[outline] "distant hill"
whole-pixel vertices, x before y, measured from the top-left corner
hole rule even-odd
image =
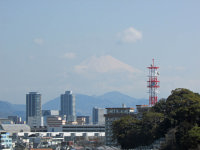
[[[82,94],[75,94],[76,100],[76,111],[77,115],[91,115],[92,109],[95,106],[100,108],[117,107],[121,107],[123,103],[124,104],[128,107],[135,107],[135,105],[140,104],[148,104],[148,100],[146,99],[137,99],[121,93],[119,92],[113,91],[115,92],[110,92],[103,94],[105,95],[97,96],[90,96]],[[60,97],[54,98],[56,99],[51,100],[44,104],[42,108],[45,109],[54,109],[59,110],[60,108]]]
[[[114,107],[121,107],[123,103],[124,104],[128,107],[134,107],[135,109],[135,105],[142,104],[148,104],[148,100],[146,99],[137,99],[121,93],[119,92],[113,91],[115,92],[110,92],[103,94],[105,95],[97,96],[90,96],[82,94],[75,94],[76,100],[76,111],[77,115],[91,115],[92,113],[92,108],[95,107],[103,108]],[[4,101],[0,101],[0,118],[7,118],[7,116],[13,115],[17,115],[22,117],[23,120],[25,120],[25,113],[26,109],[25,104],[12,104],[8,102]],[[56,97],[56,98],[45,103],[42,107],[43,110],[48,109],[59,110],[60,108],[60,97]]]
[[[7,116],[16,115],[21,116],[24,121],[25,118],[25,105],[21,104],[12,104],[8,102],[4,101],[0,101],[0,118],[7,118]]]

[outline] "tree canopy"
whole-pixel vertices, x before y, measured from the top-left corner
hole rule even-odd
[[[200,95],[187,89],[179,88],[174,90],[173,90],[167,99],[162,99],[152,107],[149,111],[142,114],[142,118],[127,116],[116,121],[112,124],[113,130],[113,139],[116,139],[122,148],[134,148],[138,146],[142,146],[151,144],[155,140],[161,137],[164,137],[172,128],[176,129],[175,138],[176,143],[173,145],[178,149],[188,149],[197,147],[200,142]]]

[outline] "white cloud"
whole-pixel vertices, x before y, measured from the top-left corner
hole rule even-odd
[[[123,92],[128,93],[134,94],[135,97],[139,96],[139,92],[141,95],[141,91],[145,93],[146,91],[145,86],[146,88],[146,80],[145,82],[146,76],[145,78],[143,72],[138,69],[137,69],[132,66],[125,63],[109,55],[102,55],[104,56],[96,57],[98,56],[93,56],[85,60],[73,68],[75,72],[75,74],[72,70],[70,76],[70,81],[67,82],[69,82],[74,81],[72,82],[74,83],[70,85],[76,86],[76,90],[82,91],[80,92],[83,93],[91,93],[98,94],[106,92],[115,90]]]
[[[136,69],[129,65],[124,63],[117,59],[109,55],[104,56],[98,57],[94,56],[89,59],[84,61],[80,64],[76,66],[74,68],[76,72],[80,73],[95,72],[99,73],[116,72],[125,72],[134,73],[141,72],[137,69]]]
[[[67,52],[69,53],[65,53],[63,56],[63,58],[70,59],[74,59],[76,56],[76,54],[71,52]]]
[[[132,27],[128,27],[130,28],[126,29],[123,31],[119,33],[118,32],[118,37],[120,41],[120,42],[127,43],[135,43],[137,41],[142,39],[142,33],[134,28]]]
[[[44,39],[40,38],[36,38],[33,40],[35,44],[39,45],[43,45],[44,43]]]

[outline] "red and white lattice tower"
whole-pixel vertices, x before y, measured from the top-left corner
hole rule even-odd
[[[160,86],[160,81],[158,79],[159,73],[158,71],[159,67],[158,67],[154,64],[154,60],[153,58],[153,62],[150,67],[146,67],[149,69],[149,80],[147,82],[147,86],[149,89],[149,105],[152,106],[156,104],[154,103],[157,103],[158,98],[157,93],[158,95],[158,89]]]

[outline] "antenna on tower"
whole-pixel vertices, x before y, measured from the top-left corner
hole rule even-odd
[[[150,67],[146,67],[149,69],[149,80],[147,82],[147,86],[149,89],[149,105],[151,106],[155,105],[156,102],[157,104],[158,97],[157,95],[159,91],[158,90],[159,86],[160,88],[160,81],[158,79],[159,73],[158,71],[159,67],[157,67],[154,63],[154,59],[152,59],[152,65],[151,63]]]

